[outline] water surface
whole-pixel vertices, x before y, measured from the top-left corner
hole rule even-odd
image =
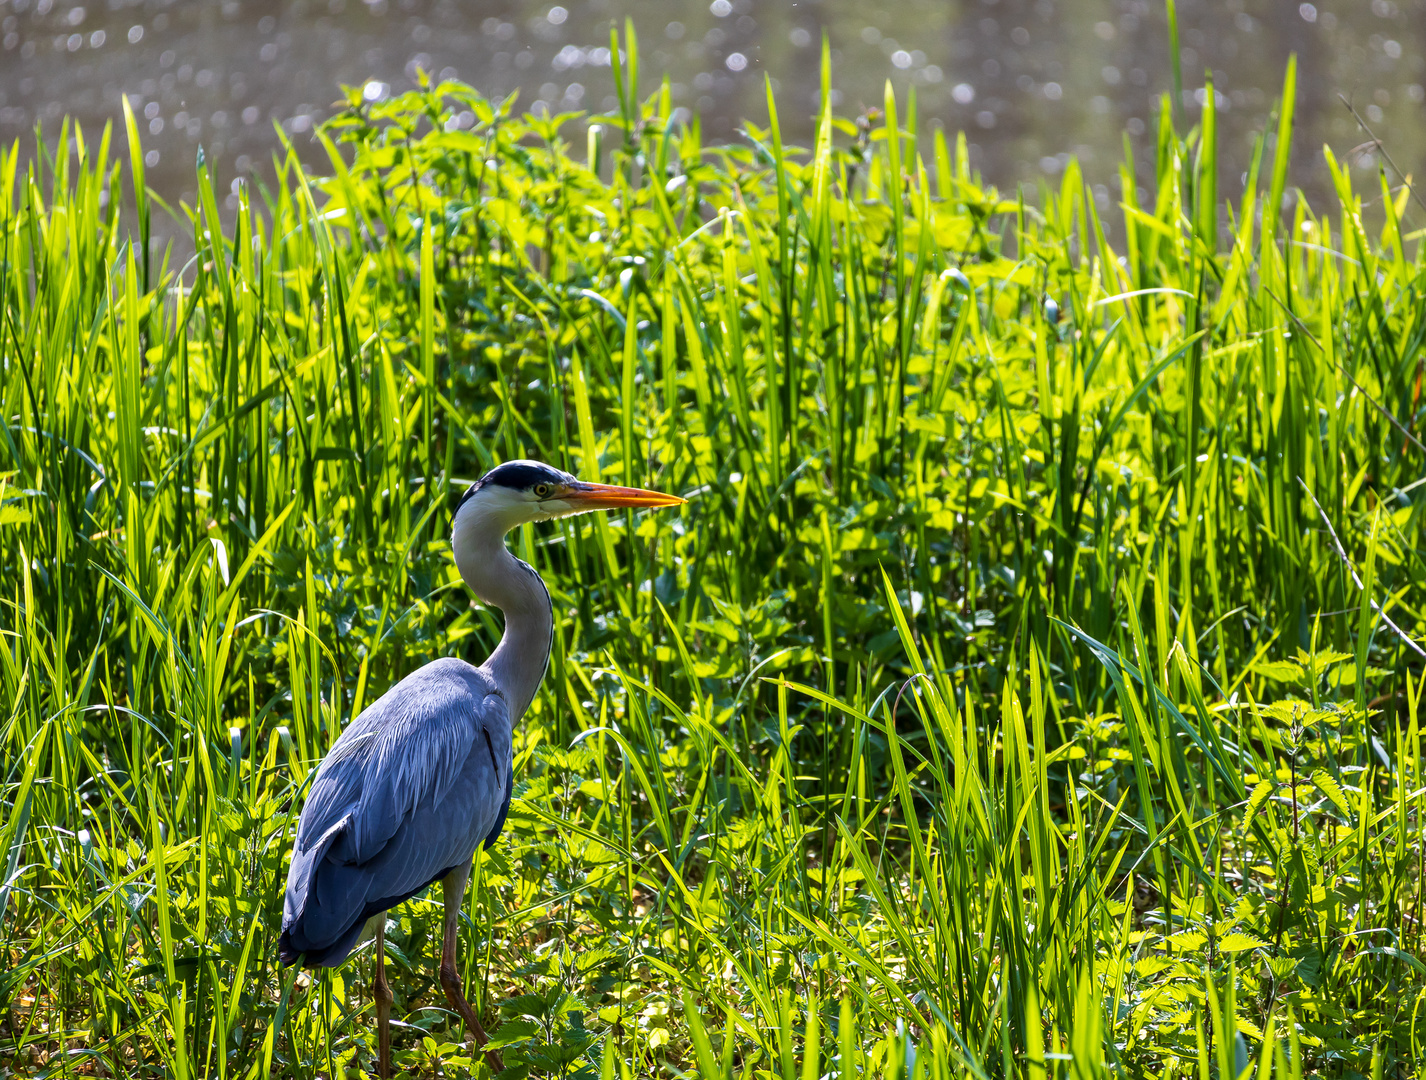
[[[608,49],[610,21],[632,16],[639,31],[645,93],[667,71],[676,105],[701,113],[707,140],[735,140],[742,119],[765,120],[763,75],[775,80],[786,137],[807,142],[817,95],[820,36],[830,37],[839,108],[848,115],[880,103],[886,78],[902,92],[916,87],[921,125],[967,131],[972,163],[1001,188],[1057,176],[1072,153],[1079,157],[1104,207],[1117,200],[1123,131],[1130,133],[1144,178],[1160,95],[1173,86],[1162,0],[830,0],[772,3],[747,0],[562,0],[562,4],[445,0],[91,0],[0,0],[0,140],[29,139],[37,122],[53,137],[64,114],[75,116],[92,135],[120,114],[123,94],[141,119],[153,187],[167,200],[193,199],[193,161],[201,143],[224,183],[265,166],[278,144],[272,124],[277,121],[314,163],[311,127],[331,110],[340,83],[362,85],[375,97],[411,87],[418,68],[467,81],[491,97],[519,90],[522,108],[599,112],[615,106]],[[1222,193],[1238,194],[1254,137],[1268,119],[1290,52],[1301,62],[1293,179],[1323,205],[1330,189],[1320,150],[1324,143],[1355,162],[1364,190],[1374,189],[1378,157],[1339,95],[1349,99],[1401,169],[1421,176],[1426,156],[1426,0],[1178,0],[1187,120],[1199,114],[1205,73],[1211,70],[1221,114]]]

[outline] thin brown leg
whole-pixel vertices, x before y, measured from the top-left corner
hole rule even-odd
[[[375,969],[372,987],[377,1013],[378,1045],[378,1058],[377,1075],[383,1080],[389,1080],[392,1075],[389,1022],[393,997],[385,976],[384,951],[384,930],[385,916],[383,912],[376,932],[375,943]]]
[[[449,1003],[461,1016],[472,1033],[478,1047],[484,1047],[489,1040],[478,1018],[464,996],[462,983],[456,963],[459,919],[471,866],[468,862],[464,867],[454,871],[442,880],[445,921],[441,962],[439,972],[440,982]],[[485,1051],[486,1060],[494,1072],[504,1071],[503,1060],[497,1051]]]

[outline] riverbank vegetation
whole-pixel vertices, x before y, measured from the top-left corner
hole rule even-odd
[[[499,635],[499,617],[471,601],[448,556],[449,511],[464,485],[496,461],[523,456],[689,498],[678,514],[570,519],[511,537],[551,586],[558,620],[549,675],[517,738],[518,783],[505,840],[479,858],[464,933],[466,983],[517,1076],[958,1076],[1413,1076],[1426,1042],[1420,703],[1426,454],[1420,440],[1426,276],[1408,190],[1327,153],[1339,201],[1320,207],[1290,196],[1291,71],[1245,184],[1217,174],[1213,93],[1189,119],[1162,108],[1147,189],[1130,159],[1103,199],[1072,162],[1054,186],[1007,197],[972,172],[963,139],[928,128],[911,100],[845,119],[824,98],[812,147],[785,146],[774,106],[738,146],[710,147],[639,79],[631,37],[616,70],[622,105],[571,146],[572,117],[526,116],[451,82],[372,104],[356,92],[318,135],[331,162],[309,177],[289,152],[220,211],[229,184],[199,159],[197,205],[166,208],[147,192],[136,125],[0,152],[0,910],[0,1073],[19,1076],[328,1077],[375,1069],[369,952],[317,979],[278,968],[275,947],[291,832],[311,769],[348,721],[398,677],[442,654],[480,661]],[[439,906],[429,897],[398,907],[387,934],[399,1065],[415,1077],[480,1072],[434,982]],[[192,259],[148,243],[154,215],[174,212],[192,237]]]

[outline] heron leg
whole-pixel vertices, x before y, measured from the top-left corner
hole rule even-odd
[[[472,1033],[478,1047],[484,1047],[489,1039],[474,1011],[464,996],[462,982],[456,962],[459,920],[471,867],[468,862],[464,867],[454,870],[442,880],[444,911],[444,928],[442,953],[439,971],[439,980],[449,1003],[461,1016]],[[485,1057],[492,1070],[498,1073],[504,1069],[503,1060],[497,1051],[485,1051]]]
[[[388,1080],[392,1076],[389,1022],[393,997],[385,975],[384,950],[384,935],[385,913],[381,913],[375,939],[375,968],[372,989],[377,1013],[378,1053],[377,1075],[383,1080]]]

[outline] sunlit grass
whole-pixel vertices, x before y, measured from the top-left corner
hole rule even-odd
[[[347,721],[398,677],[439,654],[481,659],[499,636],[499,617],[469,602],[445,543],[453,496],[492,462],[520,455],[690,498],[679,515],[563,521],[513,538],[550,584],[558,617],[550,674],[521,731],[509,838],[479,859],[464,935],[469,992],[531,1075],[904,1075],[945,1076],[1407,1076],[1423,1056],[1421,679],[1423,266],[1405,217],[1408,193],[1373,183],[1363,195],[1331,155],[1338,205],[1286,204],[1293,73],[1240,199],[1220,202],[1211,107],[1186,137],[1161,123],[1154,190],[1140,203],[1126,160],[1121,207],[1103,212],[1075,163],[1035,203],[998,196],[968,168],[965,143],[921,130],[913,101],[849,123],[822,107],[814,147],[784,147],[774,111],[736,148],[703,147],[697,127],[674,126],[667,85],[643,99],[632,59],[617,73],[622,103],[573,155],[557,119],[520,117],[455,83],[347,110],[324,128],[329,176],[305,178],[290,153],[222,220],[210,171],[200,164],[190,260],[150,251],[141,149],[130,117],[126,157],[72,128],[37,166],[15,148],[0,156],[0,356],[5,424],[0,450],[0,781],[0,1066],[17,1075],[322,1076],[375,1066],[367,954],[315,982],[275,966],[285,861],[306,778]],[[435,986],[437,903],[412,900],[389,931],[401,1065],[417,1076],[477,1070]]]

